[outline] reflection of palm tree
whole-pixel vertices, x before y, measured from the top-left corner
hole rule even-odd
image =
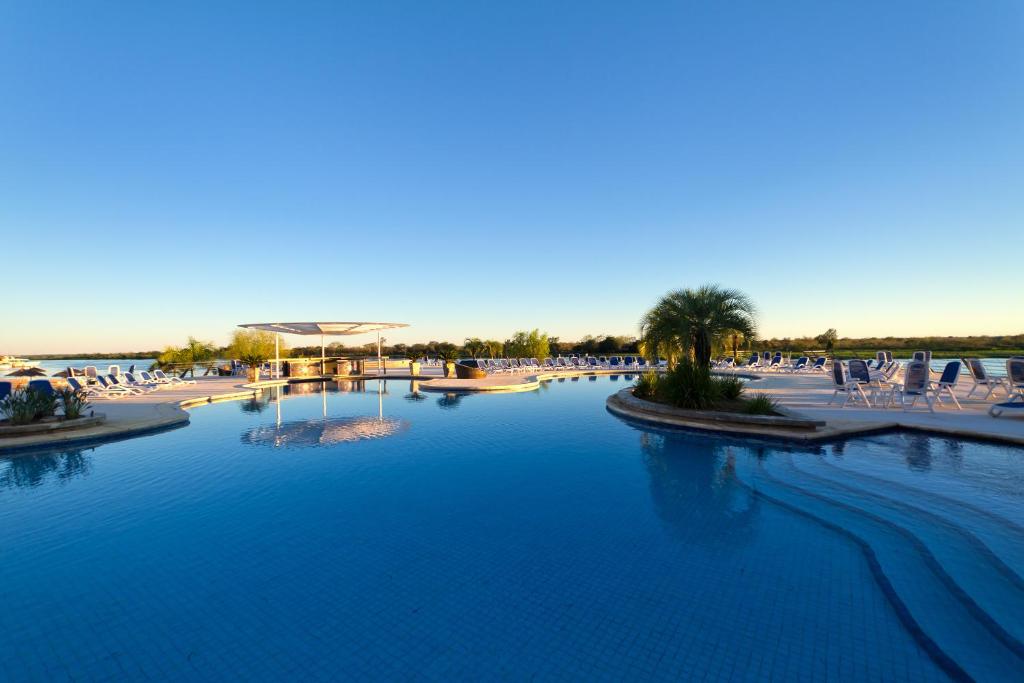
[[[458,407],[463,397],[461,394],[455,393],[447,393],[437,400],[437,405],[444,409],[454,409]]]
[[[65,481],[81,475],[87,475],[91,468],[91,459],[87,458],[81,450],[60,452],[56,451],[37,454],[27,454],[14,457],[6,461],[7,465],[0,473],[0,487],[8,488],[33,487],[43,484],[48,474],[54,474],[58,479]]]
[[[263,412],[269,407],[270,401],[269,394],[265,393],[259,396],[240,402],[240,408],[242,412],[259,414]]]
[[[758,499],[735,478],[735,447],[720,445],[711,440],[679,435],[658,435],[645,432],[641,436],[641,447],[650,480],[650,492],[655,509],[672,534],[685,542],[708,546],[726,546],[744,543],[753,532],[753,525],[759,510]],[[741,452],[738,457],[747,457]]]
[[[905,458],[908,468],[915,471],[926,472],[932,469],[931,437],[925,435],[917,434],[915,435],[907,435],[908,444],[905,450]]]

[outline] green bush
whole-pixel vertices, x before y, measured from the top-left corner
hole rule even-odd
[[[74,390],[69,387],[65,387],[57,392],[58,397],[66,419],[75,419],[79,417],[84,410],[90,406],[90,405],[84,392]]]
[[[55,415],[59,402],[59,398],[56,392],[48,393],[39,392],[32,389],[27,389],[28,393],[33,395],[31,400],[34,402],[35,410],[33,420],[37,420]]]
[[[14,391],[0,403],[0,411],[13,425],[27,424],[45,417],[54,415],[59,401],[56,395],[45,394],[31,389],[20,389]]]
[[[0,402],[0,413],[14,425],[26,424],[34,421],[35,411],[35,404],[31,395],[27,390],[15,390],[6,398]]]
[[[652,371],[641,374],[636,381],[634,385],[633,394],[638,398],[648,400],[652,400],[656,399],[658,395],[659,379],[658,374]]]
[[[672,370],[661,376],[653,372],[642,374],[635,383],[633,392],[636,397],[647,400],[656,400],[684,409],[695,410],[736,409],[736,403],[742,400],[745,388],[742,381],[734,377],[713,376],[708,369],[697,365],[689,360],[682,360]],[[743,404],[744,412],[764,410],[768,412],[757,412],[753,414],[773,414],[775,402],[762,395],[754,399],[754,408],[748,409],[748,404]]]
[[[658,383],[659,397],[663,400],[680,408],[695,410],[705,410],[713,408],[722,398],[722,388],[717,378],[712,377],[709,368],[699,365],[688,359],[683,359],[671,370],[664,375]]]
[[[777,402],[768,394],[760,393],[747,401],[744,407],[744,413],[754,415],[772,415],[777,414]]]
[[[740,399],[744,391],[744,385],[742,381],[735,377],[716,377],[722,398],[727,401],[736,401]]]

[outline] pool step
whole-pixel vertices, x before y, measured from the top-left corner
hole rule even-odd
[[[851,538],[861,546],[881,587],[907,627],[938,664],[956,679],[1005,680],[1024,669],[1024,659],[1014,646],[992,632],[985,615],[969,608],[957,593],[956,586],[921,541],[905,530],[876,516],[834,500],[823,494],[778,477],[761,464],[737,466],[737,477],[761,495],[795,511],[802,513]]]
[[[812,455],[785,456],[774,459],[769,469],[778,476],[809,490],[825,494],[832,499],[868,515],[874,516],[913,536],[923,544],[956,586],[954,591],[962,591],[962,599],[970,600],[969,608],[982,610],[982,619],[989,618],[1024,652],[1024,581],[1016,571],[1002,560],[977,536],[967,528],[913,504],[913,499],[907,496],[897,500],[858,486],[852,479],[838,481],[810,472]]]
[[[838,483],[878,493],[890,499],[935,515],[947,523],[962,528],[975,536],[1019,579],[1024,576],[1024,528],[1003,516],[955,497],[950,497],[925,489],[885,479],[838,466],[823,456],[793,457],[793,464],[801,470]]]

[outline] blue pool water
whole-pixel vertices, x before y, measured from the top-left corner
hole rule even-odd
[[[407,381],[294,385],[281,401],[277,395],[195,409],[189,427],[86,449],[37,453],[0,460],[0,680],[523,679],[887,680],[1012,679],[1024,672],[1024,505],[1024,454],[1020,449],[904,434],[875,436],[806,450],[649,429],[607,414],[604,399],[628,381],[625,377],[555,381],[532,393],[460,396],[422,393]]]

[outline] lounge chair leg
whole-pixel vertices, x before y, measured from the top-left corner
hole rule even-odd
[[[958,410],[962,410],[962,406],[960,404],[951,387],[946,387],[947,390]]]

